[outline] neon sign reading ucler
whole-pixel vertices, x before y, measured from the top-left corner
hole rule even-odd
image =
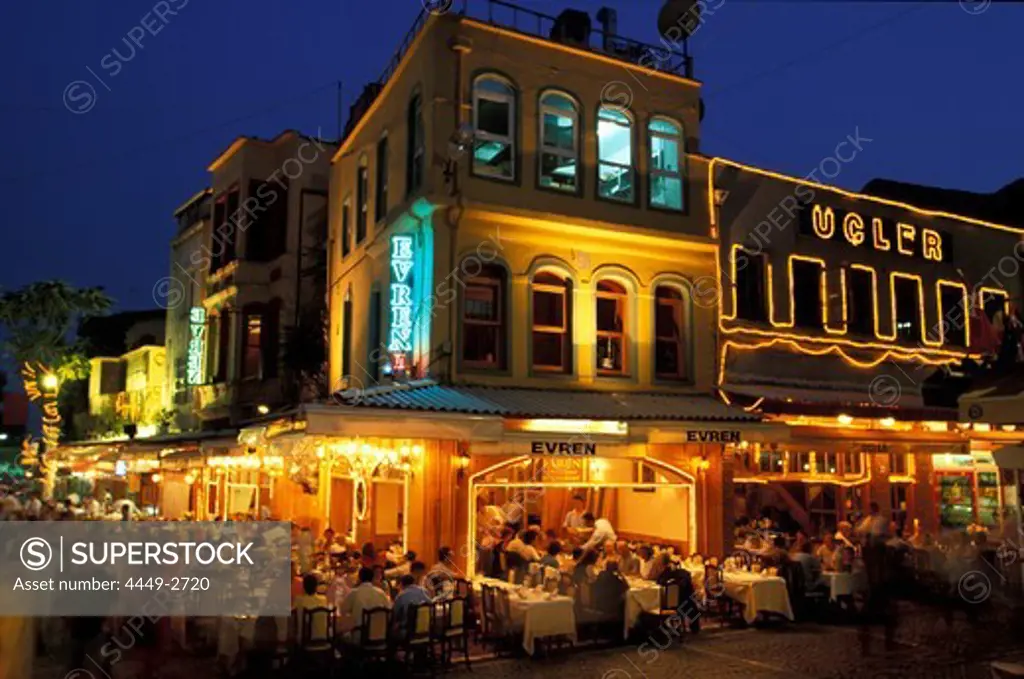
[[[388,340],[388,351],[391,356],[391,365],[394,375],[406,372],[409,355],[412,351],[413,324],[412,315],[412,271],[414,264],[413,237],[406,235],[394,235],[391,240],[391,254],[390,258],[391,276],[389,305],[390,313],[390,327]]]
[[[205,333],[206,313],[204,307],[192,307],[190,311],[189,321],[190,325],[190,331],[187,358],[187,385],[197,385],[203,383],[203,361],[205,345]]]

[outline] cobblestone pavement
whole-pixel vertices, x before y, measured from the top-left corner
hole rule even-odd
[[[972,621],[961,610],[951,615],[934,608],[904,604],[900,606],[894,641],[887,651],[883,627],[834,626],[808,623],[772,625],[760,628],[718,629],[712,626],[696,636],[687,634],[682,641],[659,631],[637,643],[608,648],[588,648],[556,652],[545,658],[476,659],[470,672],[460,669],[447,674],[454,679],[501,679],[521,676],[558,679],[666,679],[679,677],[773,679],[781,677],[804,677],[814,679],[886,679],[890,678],[965,679],[990,679],[991,660],[1024,661],[1024,615],[1003,611],[983,611]],[[213,679],[219,676],[213,661],[181,656],[165,665],[156,679]],[[35,679],[64,679],[66,673],[44,663],[36,668]]]

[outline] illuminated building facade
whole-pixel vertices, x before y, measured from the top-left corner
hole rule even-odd
[[[688,77],[689,58],[675,50],[658,71],[636,64],[642,46],[614,33],[614,14],[606,11],[598,24],[577,11],[550,18],[520,7],[517,25],[459,14],[422,15],[380,81],[368,87],[353,108],[345,139],[334,158],[330,194],[330,382],[336,394],[332,403],[305,406],[271,436],[257,429],[247,431],[273,455],[301,461],[284,471],[318,495],[309,519],[321,528],[328,524],[358,542],[403,539],[420,554],[451,545],[459,564],[471,571],[478,505],[516,506],[546,527],[559,527],[575,493],[583,493],[591,510],[610,519],[623,537],[672,543],[682,550],[723,551],[721,450],[726,439],[761,440],[766,434],[758,416],[724,404],[714,396],[714,286],[717,245],[707,226],[707,160],[699,155],[700,83]]]
[[[733,516],[778,507],[806,530],[816,531],[863,512],[874,501],[901,526],[931,531],[977,524],[997,526],[1018,495],[1003,492],[1010,480],[993,462],[991,451],[1019,435],[987,424],[958,425],[957,399],[980,363],[997,348],[985,343],[983,314],[1021,297],[1020,265],[1010,266],[1021,243],[1021,229],[913,207],[894,201],[855,194],[718,159],[712,161],[708,196],[721,242],[719,261],[722,295],[719,318],[718,379],[722,397],[790,425],[790,441],[770,445],[730,446],[734,493]]]

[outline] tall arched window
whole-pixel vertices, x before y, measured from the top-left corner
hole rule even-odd
[[[649,199],[652,206],[673,210],[682,210],[684,206],[683,180],[685,163],[683,151],[683,141],[682,128],[675,122],[665,118],[655,118],[648,125],[650,157],[649,162]]]
[[[473,119],[475,132],[472,167],[474,174],[512,180],[515,176],[515,144],[516,130],[515,125],[516,91],[508,81],[495,75],[482,75],[475,80],[473,91]]]
[[[543,271],[535,274],[531,285],[532,307],[532,368],[537,371],[572,373],[572,282],[568,278],[552,272]]]
[[[681,290],[673,286],[661,285],[655,289],[655,376],[660,379],[682,380],[688,378],[688,367],[686,342],[688,333],[686,301]]]
[[[506,365],[506,336],[507,332],[505,303],[506,273],[503,267],[493,264],[481,266],[478,272],[466,280],[462,309],[462,357],[463,365],[470,368],[491,369],[504,369]]]
[[[596,329],[597,371],[599,375],[622,375],[627,373],[626,348],[627,337],[626,330],[626,318],[628,295],[624,286],[612,280],[603,280],[597,283],[596,304]]]
[[[543,95],[540,100],[539,155],[539,182],[542,187],[560,189],[575,193],[578,187],[579,159],[579,118],[577,105],[569,96],[558,92],[550,92]]]
[[[626,202],[633,202],[635,195],[635,183],[632,118],[628,113],[621,109],[602,105],[599,111],[598,120],[598,197]]]
[[[410,101],[407,113],[406,183],[406,196],[410,195],[421,187],[423,182],[425,151],[424,126],[422,111],[422,96],[417,92]]]

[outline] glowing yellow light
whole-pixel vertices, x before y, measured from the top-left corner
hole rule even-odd
[[[849,425],[853,423],[853,419],[850,415],[844,414],[840,414],[836,417],[838,422],[843,425]]]
[[[261,404],[257,406],[257,412],[261,415],[265,415],[270,412],[270,408],[265,404]]]
[[[422,455],[424,448],[420,445],[417,445],[413,446],[413,455],[418,456]]]
[[[628,426],[625,422],[605,420],[546,419],[530,419],[522,422],[520,426],[521,431],[548,433],[572,433],[585,434],[626,435],[628,431]]]
[[[49,391],[54,391],[58,388],[59,382],[57,376],[53,373],[44,373],[39,380],[40,386]]]
[[[730,166],[764,176],[817,189],[828,191],[837,195],[882,205],[888,205],[909,211],[916,215],[951,219],[975,225],[1019,234],[1024,232],[1022,228],[988,222],[957,214],[941,211],[922,209],[906,203],[849,191],[833,186],[823,184],[759,168],[719,157],[711,158],[708,171],[708,205],[713,208],[714,196],[714,166],[718,164]],[[714,209],[709,209],[713,227],[718,225]]]
[[[323,458],[325,453],[324,448],[321,446],[317,448],[315,453],[317,458]]]
[[[897,222],[897,249],[900,254],[910,256],[914,256],[914,249],[912,244],[916,237],[916,229],[913,225],[901,222]],[[911,241],[911,246],[904,248],[904,240]]]
[[[190,485],[194,483],[195,479],[194,475],[188,474],[184,477],[184,482],[188,485]]]
[[[881,219],[876,217],[872,219],[872,231],[875,248],[882,251],[889,251],[891,248],[891,242],[885,238],[883,231],[883,223]]]
[[[744,408],[745,411],[750,412],[755,410],[764,402],[765,398],[760,396],[755,402],[748,406]],[[747,444],[745,441],[741,443],[741,448],[745,448]]]
[[[153,483],[158,483],[162,480],[162,476],[158,473],[154,473],[153,475],[152,473],[151,479]]]
[[[893,427],[896,423],[895,418],[891,417],[885,417],[878,422],[884,427]]]

